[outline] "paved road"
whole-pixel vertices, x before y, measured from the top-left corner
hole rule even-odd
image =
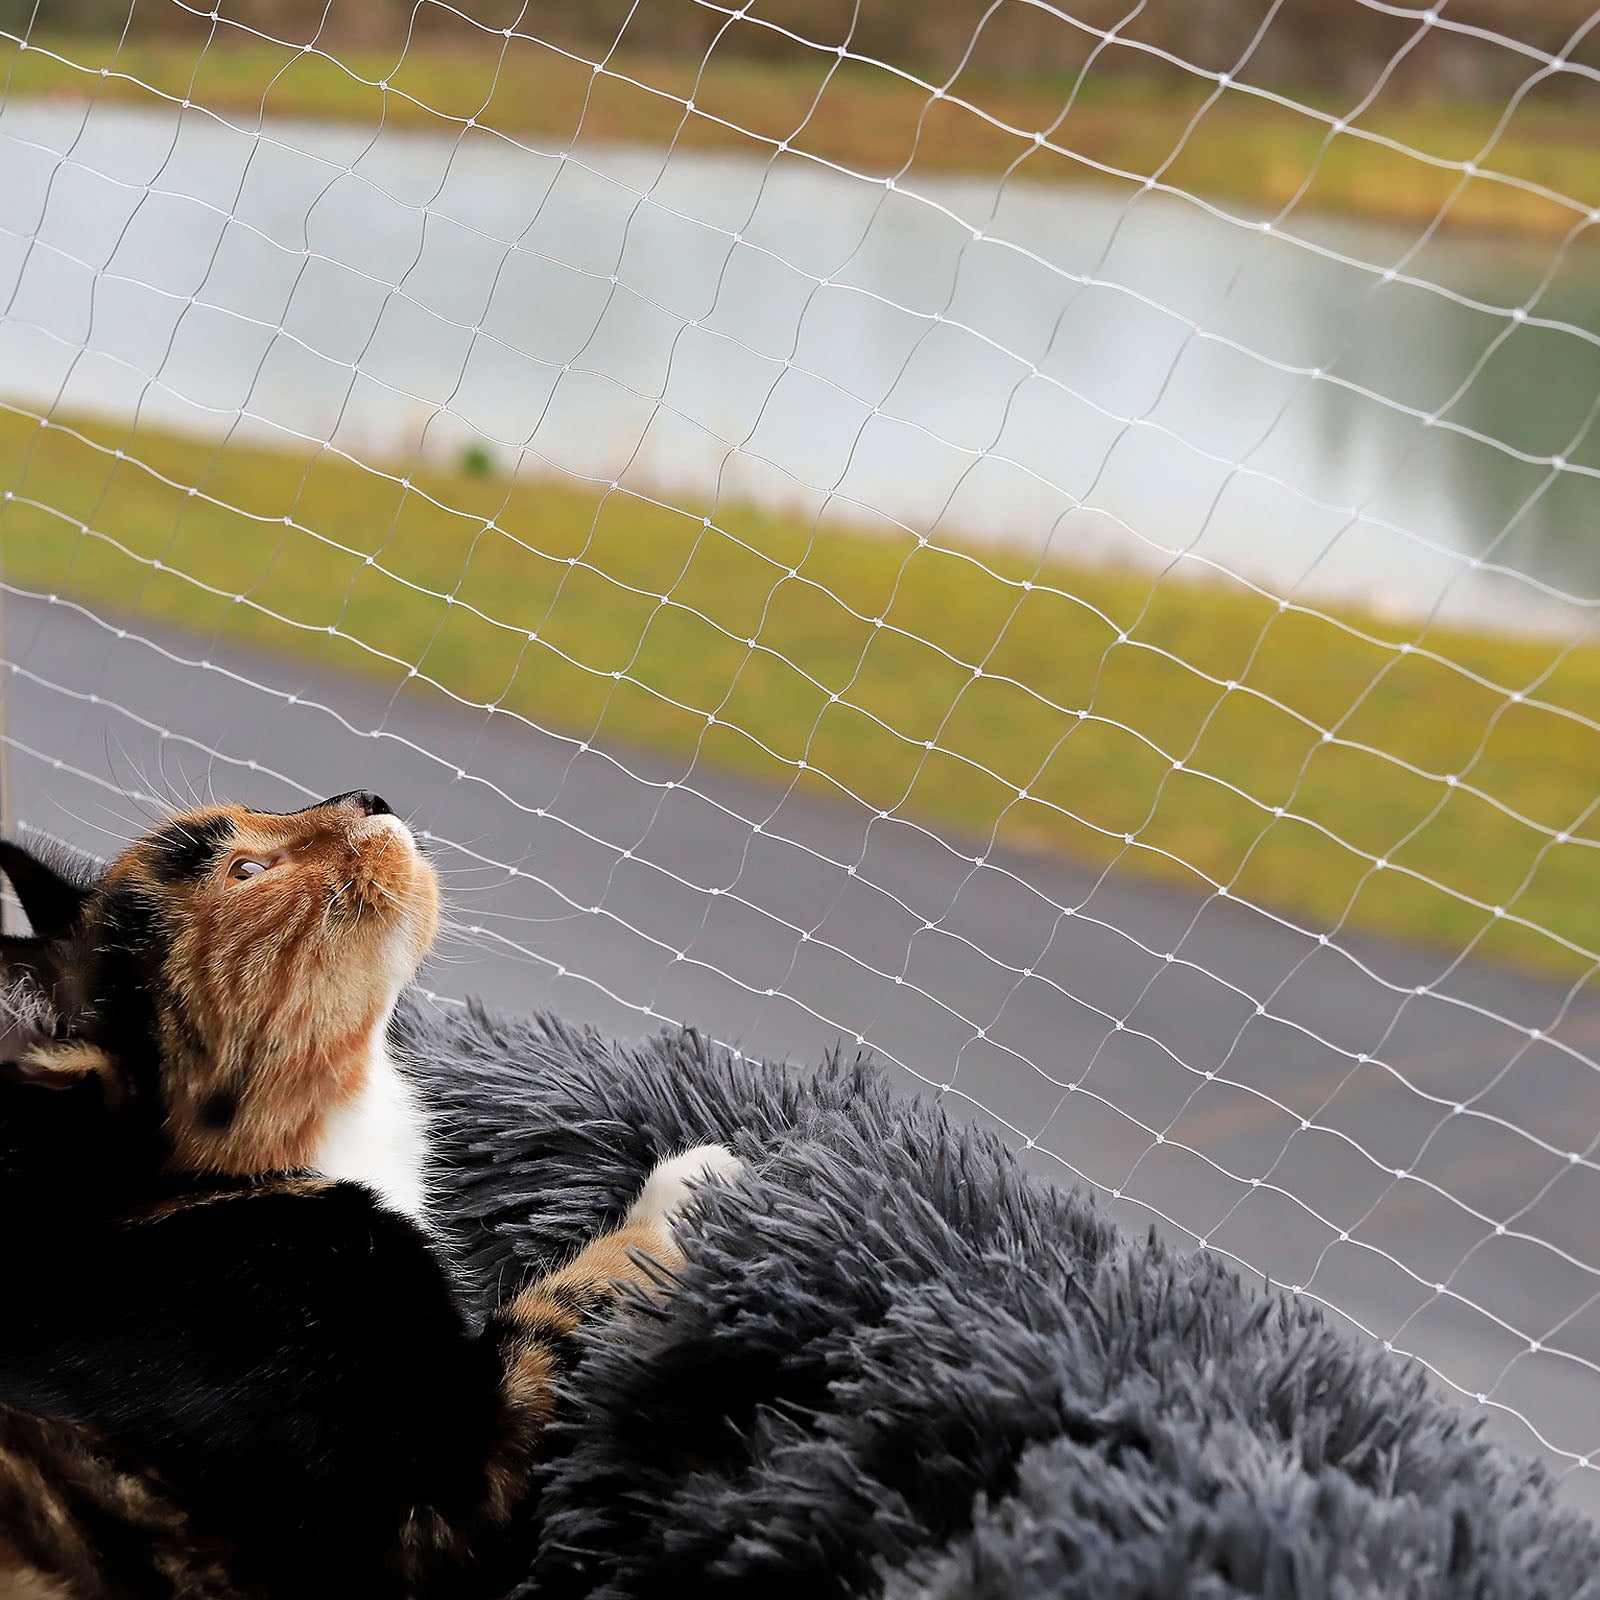
[[[974,848],[847,805],[773,791],[656,756],[587,750],[499,717],[136,625],[130,637],[67,607],[6,599],[12,782],[20,819],[104,849],[139,816],[121,789],[202,784],[270,806],[359,785],[378,789],[433,837],[459,923],[428,978],[441,995],[476,993],[519,1008],[545,1004],[628,1035],[677,1017],[755,1052],[808,1058],[857,1035],[969,1116],[999,1120],[1040,1170],[1120,1192],[1124,1219],[1203,1237],[1280,1282],[1299,1284],[1432,1364],[1454,1385],[1489,1396],[1492,1425],[1527,1448],[1545,1439],[1574,1499],[1600,1509],[1600,1472],[1572,1470],[1572,1458],[1600,1448],[1600,1171],[1580,1155],[1600,1140],[1600,1002],[1546,983],[1472,966],[1362,938],[1325,948],[1254,909],[1063,864],[1013,856],[974,865]]]

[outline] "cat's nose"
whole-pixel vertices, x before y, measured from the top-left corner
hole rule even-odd
[[[349,805],[355,808],[364,816],[392,815],[392,809],[383,798],[370,791],[348,791],[320,803],[323,807]]]

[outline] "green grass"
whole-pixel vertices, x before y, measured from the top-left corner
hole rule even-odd
[[[261,112],[458,132],[467,117],[503,132],[553,141],[638,141],[769,155],[777,142],[864,171],[1017,172],[1038,180],[1128,183],[1103,168],[1270,210],[1294,200],[1300,209],[1424,223],[1443,212],[1445,224],[1563,234],[1580,219],[1572,208],[1484,175],[1468,181],[1417,156],[1467,162],[1570,196],[1583,207],[1600,205],[1596,118],[1590,108],[1536,90],[1521,100],[1485,155],[1506,106],[1502,101],[1377,102],[1351,126],[1406,146],[1402,152],[1348,133],[1328,141],[1326,122],[1234,91],[1200,115],[1208,85],[1092,78],[1063,119],[1071,82],[963,76],[940,101],[888,70],[813,54],[791,63],[614,55],[604,75],[529,38],[470,48],[449,44],[340,51],[339,60],[266,43],[143,42],[43,37],[30,50],[0,42],[0,69],[11,96],[96,94],[120,102],[159,104],[155,91],[253,120]],[[1032,131],[1048,129],[1058,150],[1034,148]]]
[[[1003,843],[1128,866],[1285,908],[1315,928],[1364,927],[1564,973],[1585,971],[1600,941],[1600,830],[1589,811],[1600,789],[1600,734],[1571,716],[1600,718],[1600,651],[1433,628],[1409,654],[1390,648],[1408,629],[1361,615],[1314,616],[1235,589],[1032,561],[1016,553],[938,548],[895,535],[723,505],[667,510],[631,494],[499,479],[471,470],[416,472],[410,487],[326,453],[301,457],[84,422],[71,429],[0,411],[0,482],[16,492],[0,520],[8,582],[349,668],[403,686],[411,667],[459,698],[588,736],[688,753],[765,778],[802,782]],[[1471,676],[1535,692],[1518,702]]]

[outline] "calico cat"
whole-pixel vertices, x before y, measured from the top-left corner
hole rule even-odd
[[[738,1174],[731,1153],[709,1145],[661,1163],[621,1222],[470,1330],[422,1218],[424,1124],[384,1041],[395,1002],[434,939],[439,913],[434,876],[402,821],[375,795],[354,791],[287,815],[223,805],[176,817],[132,845],[101,876],[79,875],[4,843],[0,858],[34,932],[0,941],[14,1032],[0,1076],[0,1593],[42,1600],[161,1595],[200,1600],[452,1593],[523,1505],[531,1463],[585,1318],[665,1288],[680,1258],[672,1221],[699,1181]]]

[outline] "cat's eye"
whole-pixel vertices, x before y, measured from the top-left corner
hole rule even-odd
[[[235,861],[229,870],[229,878],[236,881],[245,881],[268,870],[268,863],[255,859],[242,857]]]

